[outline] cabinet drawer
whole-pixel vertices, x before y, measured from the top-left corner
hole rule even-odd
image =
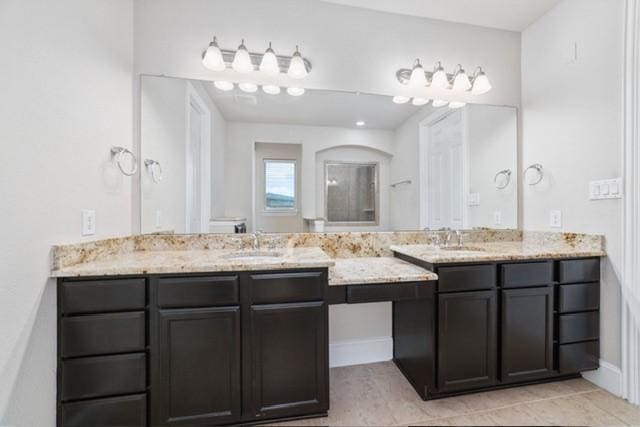
[[[233,275],[229,276],[220,276],[189,278],[164,278],[159,280],[158,289],[158,305],[162,308],[191,308],[223,305],[238,304],[239,300],[239,280],[238,276]]]
[[[559,318],[559,326],[560,344],[572,343],[580,341],[599,339],[599,312],[588,312],[586,313],[582,313],[562,315]]]
[[[506,264],[500,266],[501,276],[501,285],[506,288],[513,287],[522,287],[553,284],[553,262],[548,262],[521,263],[515,264]]]
[[[141,310],[145,308],[145,296],[146,292],[144,279],[123,279],[119,280],[82,281],[74,282],[63,282],[61,286],[61,294],[62,312],[66,314],[93,313],[132,310]]]
[[[459,266],[438,268],[437,273],[439,277],[438,286],[438,291],[443,292],[464,291],[473,290],[490,289],[496,287],[496,265],[476,265],[474,266]]]
[[[117,313],[63,318],[61,325],[61,357],[81,356],[139,351],[145,351],[145,312],[132,312],[130,313]]]
[[[365,303],[391,301],[397,301],[423,299],[433,296],[434,288],[431,284],[425,283],[400,283],[396,284],[364,285],[347,286],[347,303],[351,304],[358,303]]]
[[[588,342],[562,345],[559,346],[559,371],[561,374],[576,373],[589,370],[597,369],[599,366],[599,341],[592,341]]]
[[[120,426],[138,426],[142,427],[146,425],[146,394],[141,394],[137,395],[93,400],[63,404],[62,409],[62,425],[65,427],[83,427],[90,426],[97,427]]]
[[[130,354],[126,355],[93,357],[68,360],[62,363],[62,400],[70,400],[106,396],[111,395],[144,392],[146,387],[146,361],[145,354]]]
[[[324,299],[324,291],[327,284],[327,275],[323,272],[306,272],[304,273],[283,273],[250,275],[250,288],[252,303],[265,303],[298,302],[320,300]]]
[[[600,280],[600,258],[594,259],[572,260],[559,261],[559,281],[562,283],[595,282]]]
[[[559,289],[559,312],[561,313],[592,310],[598,310],[600,301],[600,288],[599,283],[589,283],[585,284],[561,285]]]

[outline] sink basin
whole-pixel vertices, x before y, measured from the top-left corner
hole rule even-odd
[[[232,253],[224,255],[221,258],[232,260],[256,260],[265,259],[265,260],[278,258],[283,256],[282,252],[268,251],[261,251],[258,250],[254,251],[245,251]]]
[[[441,251],[455,252],[460,253],[469,253],[486,252],[485,250],[481,248],[471,247],[461,246],[463,247],[448,247],[450,248],[441,247]]]

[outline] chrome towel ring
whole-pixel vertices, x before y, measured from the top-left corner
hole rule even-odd
[[[163,171],[161,165],[158,161],[151,159],[145,159],[144,164],[150,175],[152,179],[155,183],[160,183],[163,178]]]
[[[544,170],[542,165],[540,164],[534,164],[525,169],[523,173],[523,175],[526,179],[526,176],[529,170],[535,170],[538,176],[536,180],[532,182],[528,182],[528,185],[533,186],[537,185],[538,184],[543,180],[544,176]]]
[[[133,176],[137,172],[138,166],[138,162],[136,157],[133,152],[127,149],[122,147],[115,146],[111,148],[111,155],[119,169],[125,176]],[[126,170],[123,164],[123,160],[125,155],[130,156],[131,160],[131,170]]]
[[[501,190],[507,188],[509,185],[511,180],[512,172],[510,169],[506,169],[497,173],[494,178],[494,185],[495,183],[497,189]],[[498,180],[499,176],[504,176],[505,178],[504,183],[499,185]]]

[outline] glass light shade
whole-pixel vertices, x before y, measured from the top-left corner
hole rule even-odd
[[[453,109],[457,109],[462,108],[467,105],[466,104],[465,102],[454,101],[449,103],[449,108]]]
[[[416,60],[414,67],[411,74],[409,82],[409,86],[413,88],[422,88],[427,86],[428,82],[425,75],[424,69],[421,64],[419,60]]]
[[[397,96],[393,97],[393,102],[396,104],[404,104],[410,101],[411,98],[406,96]]]
[[[215,80],[214,85],[217,89],[224,91],[228,91],[233,90],[234,86],[235,85],[231,82],[227,81],[216,81]]]
[[[258,90],[258,86],[256,84],[249,82],[243,82],[238,85],[238,86],[243,92],[252,93],[256,92]]]
[[[493,88],[488,78],[485,73],[481,71],[475,78],[473,83],[472,94],[476,95],[480,95],[484,94],[488,92]]]
[[[469,77],[460,66],[458,71],[455,75],[453,86],[453,91],[463,92],[468,91],[472,86]]]
[[[210,70],[215,71],[223,71],[226,69],[226,65],[224,61],[222,53],[214,36],[214,39],[209,45],[203,56],[202,62],[205,67]]]
[[[294,87],[291,87],[287,88],[287,93],[292,96],[297,97],[302,95],[305,93],[305,89],[303,88]]]
[[[279,86],[273,85],[263,85],[262,88],[265,93],[272,95],[277,95],[281,93],[281,89]]]
[[[435,67],[432,77],[431,86],[432,88],[445,89],[449,87],[449,81],[446,72],[440,63],[438,62]]]
[[[434,100],[432,104],[433,106],[437,108],[446,106],[447,104],[448,106],[448,102],[443,100]]]
[[[428,104],[430,100],[427,98],[421,98],[417,97],[419,98],[413,98],[412,103],[415,106],[422,106]]]
[[[266,74],[271,76],[275,76],[279,74],[280,70],[278,63],[277,57],[276,57],[275,53],[271,47],[271,43],[270,43],[262,58],[259,68],[260,71]]]
[[[291,59],[288,71],[288,75],[292,78],[297,79],[301,79],[307,76],[308,74],[304,61],[297,47],[296,46],[296,50],[293,55]]]
[[[232,63],[232,68],[236,71],[240,73],[246,74],[252,72],[254,69],[249,53],[245,45],[244,44],[244,39],[235,54],[234,59]]]

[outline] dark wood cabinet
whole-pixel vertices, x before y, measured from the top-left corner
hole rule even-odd
[[[513,382],[529,380],[547,377],[553,373],[553,286],[548,287],[503,290],[501,301],[501,381],[506,382]]]
[[[327,307],[324,301],[264,305],[253,305],[250,310],[251,362],[251,400],[255,416],[259,418],[288,417],[300,415],[327,412],[329,405],[328,374],[328,330]]]
[[[151,389],[157,394],[151,422],[154,425],[205,425],[234,422],[241,417],[240,306],[227,307],[159,310],[159,339],[156,356],[159,360],[159,376]]]
[[[439,392],[448,392],[492,385],[496,382],[497,330],[497,291],[476,291],[472,292],[442,294],[438,295],[438,362],[437,383]]]

